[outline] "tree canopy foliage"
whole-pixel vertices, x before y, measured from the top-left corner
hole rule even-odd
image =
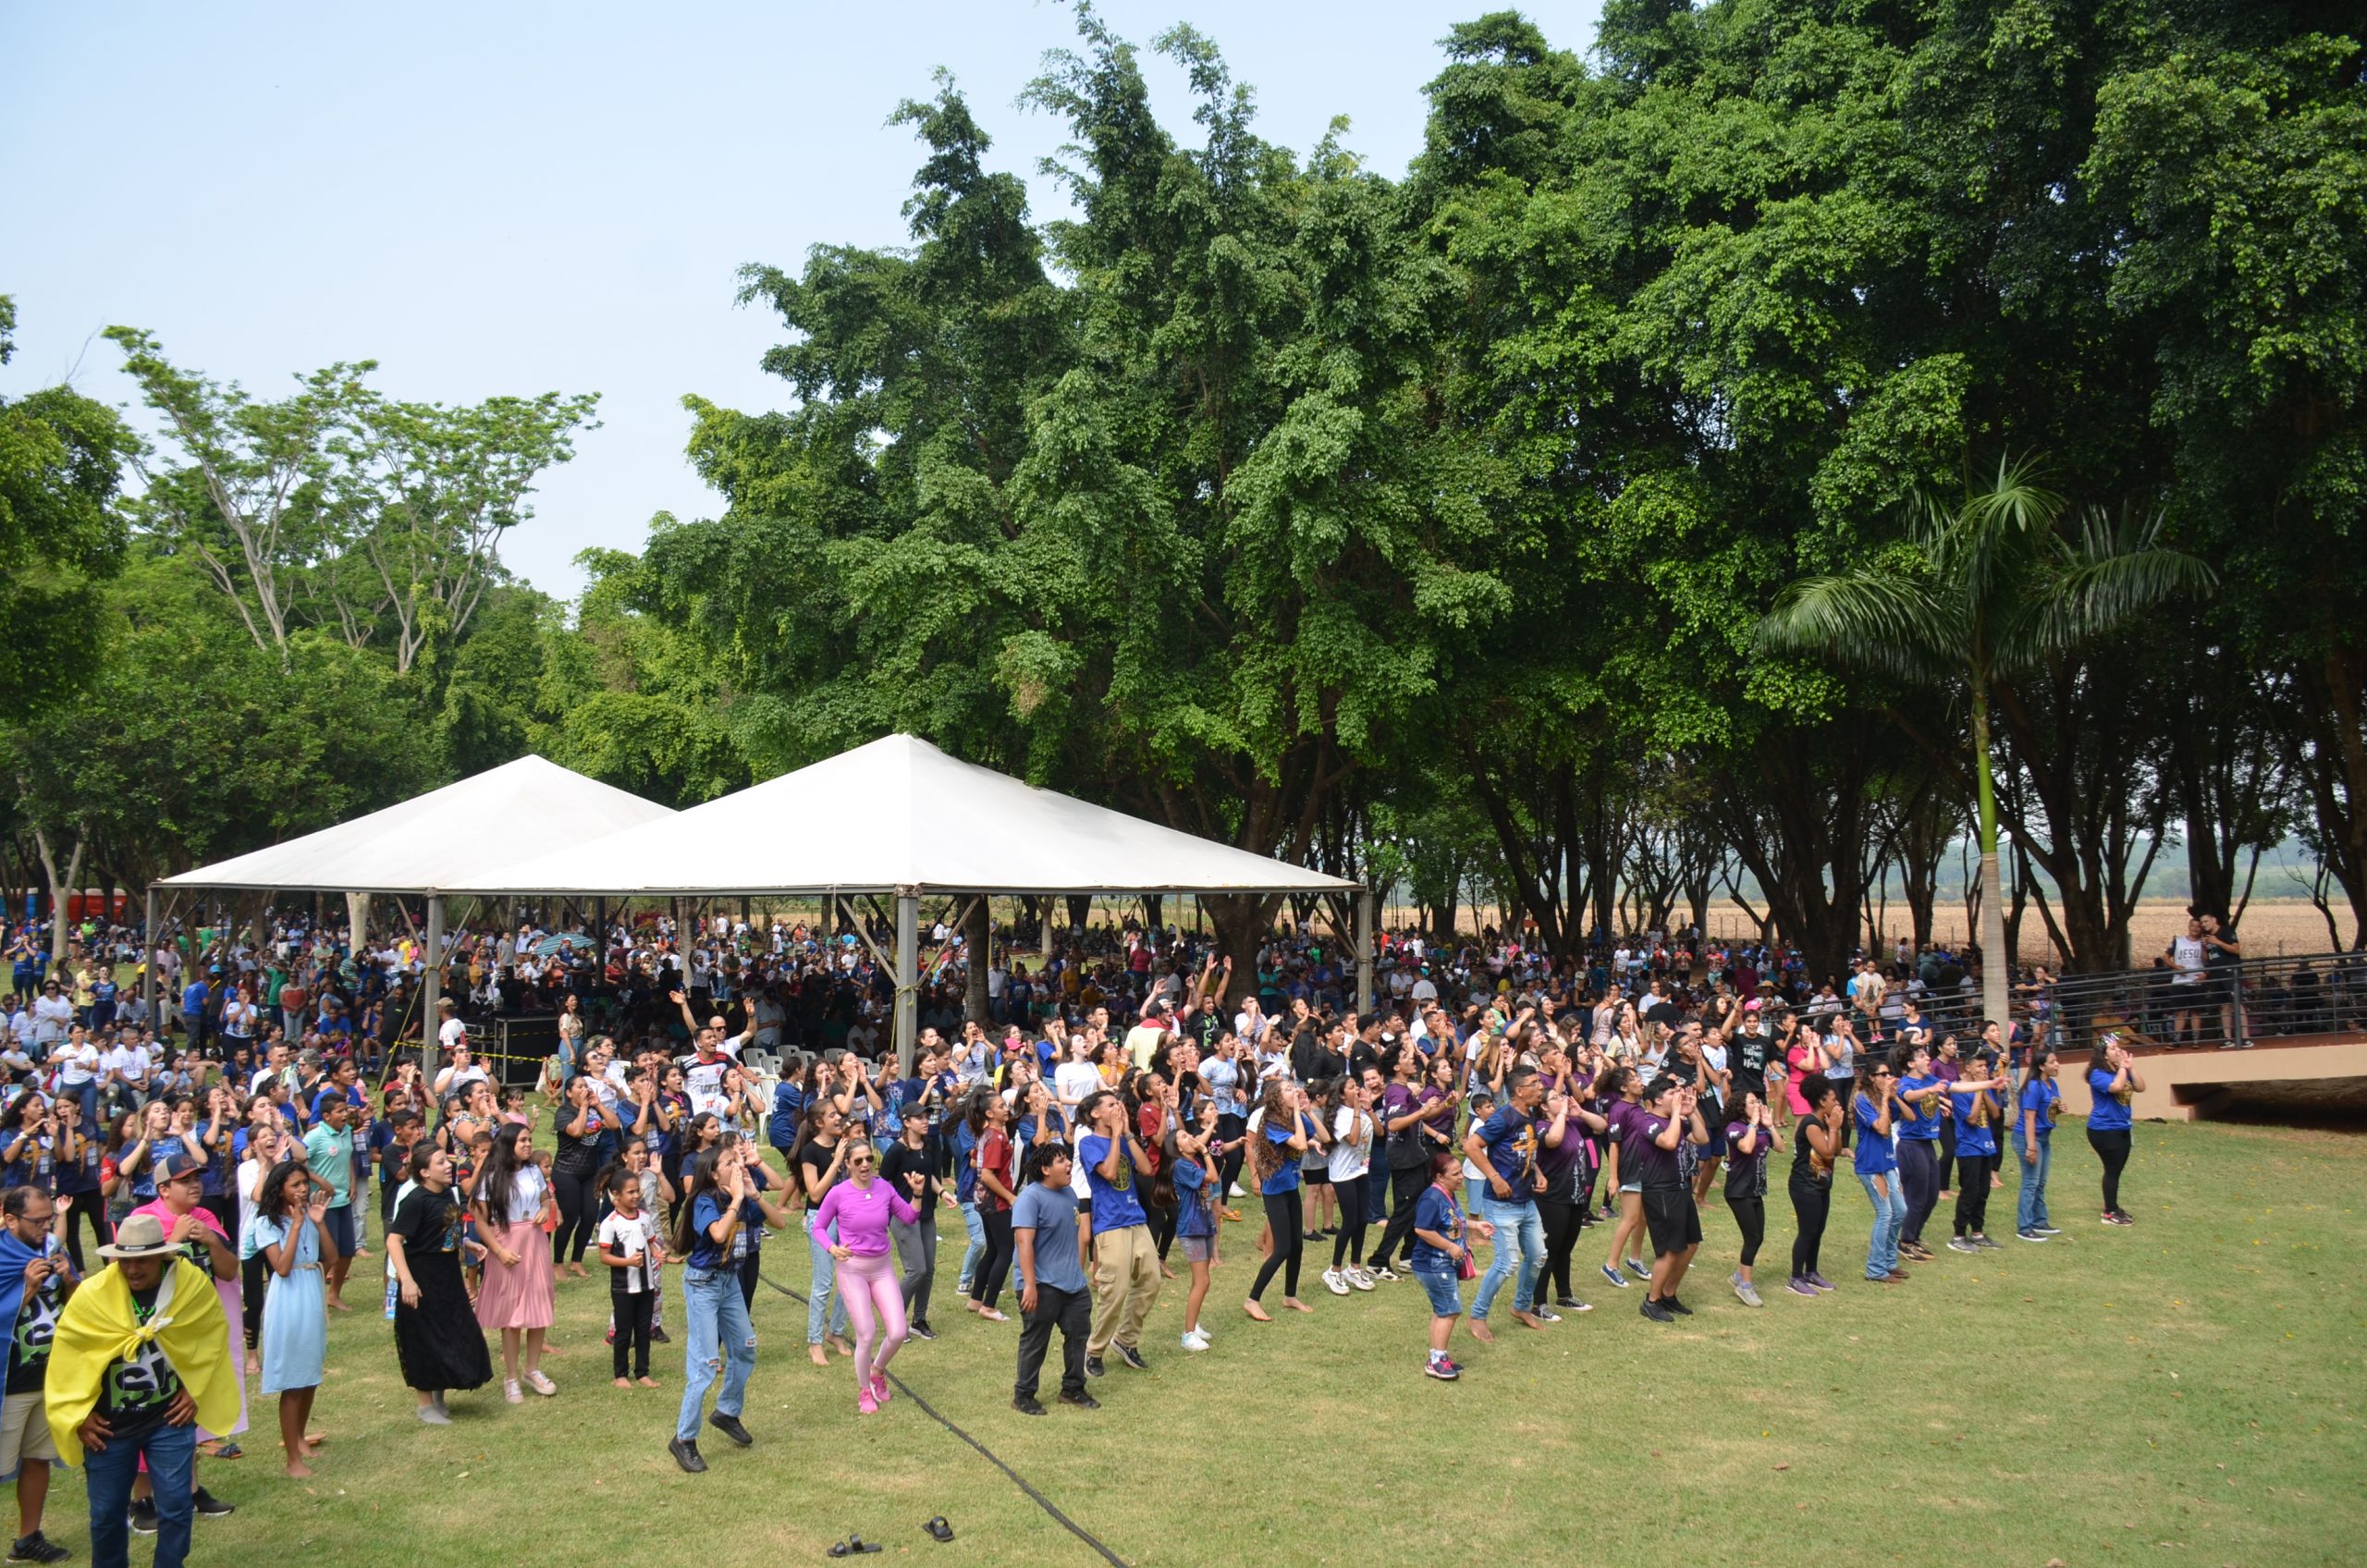
[[[429,777],[532,749],[681,805],[905,729],[984,763],[1256,851],[1407,886],[1435,916],[1483,897],[1555,946],[1744,895],[1827,969],[1862,935],[1875,888],[1902,885],[1923,934],[1943,858],[1980,814],[1987,753],[2012,899],[1993,881],[1985,913],[2014,936],[2029,906],[2079,966],[2125,962],[2134,899],[2169,847],[2199,900],[2231,910],[2260,850],[2299,834],[2357,937],[2367,917],[2367,576],[2361,538],[2367,500],[2367,48],[2353,7],[2031,0],[1611,0],[1591,47],[1504,11],[1446,36],[1422,151],[1400,178],[1366,167],[1343,123],[1302,153],[1269,142],[1213,40],[1180,25],[1149,43],[1189,83],[1189,130],[1153,105],[1140,55],[1088,6],[1024,98],[1070,136],[1042,173],[1065,210],[1041,216],[948,75],[894,113],[919,144],[902,246],[826,245],[744,268],[741,299],[780,318],[781,410],[745,413],[692,396],[690,457],[721,502],[712,518],[657,518],[640,553],[596,552],[581,605],[553,606],[500,574],[497,543],[594,407],[556,394],[441,410],[379,399],[362,364],[329,366],[269,403],[175,366],[147,333],[117,333],[167,439],[133,500],[115,500],[106,426],[81,435],[109,483],[78,493],[92,556],[57,552],[59,582],[92,594],[130,534],[131,578],[178,586],[99,617],[108,637],[165,692],[171,614],[247,644],[190,690],[228,702],[287,687],[409,718]],[[1968,644],[1938,585],[1957,565],[1925,496],[1967,495],[2024,461],[2044,472],[1988,643]],[[1851,636],[1761,634],[1788,586],[1790,613],[1847,586]],[[245,818],[187,830],[164,859],[267,830]],[[1271,910],[1220,910],[1237,937]]]

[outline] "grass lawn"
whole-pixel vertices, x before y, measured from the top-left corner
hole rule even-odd
[[[1023,1418],[1007,1405],[1017,1326],[985,1325],[950,1303],[933,1314],[944,1338],[899,1357],[901,1378],[1133,1564],[1426,1561],[1843,1564],[2358,1563],[2367,1525],[2367,1142],[2341,1135],[2234,1126],[2141,1127],[2123,1194],[2140,1224],[2120,1231],[2095,1222],[2095,1163],[2076,1123],[2065,1124],[2053,1185],[2056,1242],[2020,1244],[1978,1258],[1947,1253],[1892,1290],[1858,1284],[1868,1207],[1845,1175],[1824,1260],[1841,1292],[1808,1302],[1779,1288],[1792,1231],[1788,1205],[1772,1194],[1766,1309],[1751,1312],[1723,1292],[1735,1231],[1713,1205],[1688,1323],[1662,1328],[1637,1315],[1639,1290],[1580,1289],[1599,1308],[1538,1335],[1506,1323],[1496,1347],[1456,1341],[1470,1372],[1455,1386],[1419,1376],[1423,1300],[1412,1281],[1338,1301],[1306,1280],[1316,1314],[1258,1328],[1241,1316],[1256,1228],[1231,1227],[1208,1315],[1216,1348],[1188,1358],[1175,1347],[1183,1287],[1167,1287],[1146,1340],[1151,1375],[1110,1367],[1102,1411]],[[617,1560],[740,1565],[818,1561],[850,1529],[926,1561],[1063,1564],[1101,1562],[983,1458],[905,1399],[859,1419],[844,1363],[821,1372],[804,1359],[803,1306],[760,1291],[746,1452],[709,1433],[707,1476],[681,1476],[664,1452],[681,1384],[681,1342],[656,1350],[664,1390],[622,1392],[607,1383],[604,1285],[561,1287],[558,1399],[506,1407],[495,1388],[456,1399],[452,1428],[421,1428],[397,1375],[388,1328],[374,1310],[338,1319],[314,1425],[333,1437],[308,1484],[279,1476],[272,1411],[258,1399],[246,1459],[200,1468],[238,1515],[199,1525],[195,1562],[575,1564]],[[66,1475],[52,1491],[49,1533],[88,1561],[80,1482]],[[792,1236],[767,1247],[770,1277],[803,1291],[805,1250]],[[962,1227],[949,1209],[941,1280],[949,1294]],[[919,1527],[940,1513],[960,1537],[939,1548]]]

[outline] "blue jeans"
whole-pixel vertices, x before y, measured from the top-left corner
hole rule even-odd
[[[128,1568],[129,1532],[128,1507],[141,1457],[146,1457],[158,1516],[154,1561],[158,1568],[182,1568],[189,1553],[194,1508],[191,1484],[198,1431],[193,1425],[159,1427],[142,1438],[111,1439],[104,1449],[86,1452],[86,1487],[91,1513],[92,1559],[94,1568]]]
[[[969,1295],[979,1265],[985,1257],[988,1249],[984,1222],[976,1204],[973,1201],[961,1203],[960,1207],[968,1239],[959,1272],[956,1289],[965,1297]]]
[[[2021,1178],[2016,1216],[2017,1231],[2050,1225],[2046,1204],[2045,1188],[2051,1165],[2051,1140],[2042,1138],[2038,1142],[2035,1160],[2025,1163],[2021,1158],[2028,1146],[2023,1135],[2017,1131],[2012,1137]]]
[[[1898,1170],[1894,1170],[1878,1177],[1859,1172],[1858,1179],[1873,1208],[1873,1220],[1867,1256],[1866,1273],[1869,1280],[1880,1280],[1895,1269],[1899,1259],[1898,1243],[1907,1210]],[[1875,1184],[1880,1179],[1885,1190],[1878,1193]]]
[[[808,1235],[812,1271],[808,1297],[808,1344],[823,1343],[827,1317],[829,1334],[845,1335],[849,1320],[845,1304],[835,1290],[836,1262],[827,1245]]]
[[[1441,1268],[1426,1268],[1409,1263],[1408,1268],[1416,1280],[1424,1286],[1433,1317],[1452,1317],[1461,1315],[1460,1283],[1457,1272],[1452,1265]]]
[[[683,1441],[693,1441],[698,1434],[705,1392],[717,1378],[719,1365],[723,1386],[715,1404],[717,1414],[736,1416],[742,1412],[746,1385],[755,1362],[753,1330],[735,1270],[702,1271],[686,1269],[683,1285],[686,1307],[685,1387],[676,1434]]]
[[[1475,1322],[1486,1320],[1501,1285],[1519,1268],[1514,1311],[1525,1314],[1532,1309],[1535,1287],[1544,1256],[1543,1224],[1534,1203],[1519,1204],[1501,1201],[1490,1196],[1482,1200],[1482,1218],[1495,1227],[1491,1262],[1482,1279],[1470,1316]]]

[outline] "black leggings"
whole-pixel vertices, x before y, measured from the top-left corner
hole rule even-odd
[[[1907,1207],[1900,1238],[1905,1241],[1921,1243],[1923,1228],[1934,1207],[1939,1188],[1937,1176],[1938,1145],[1935,1140],[1901,1138],[1897,1146],[1899,1174]]]
[[[613,1377],[620,1379],[630,1376],[644,1377],[648,1376],[655,1292],[634,1292],[612,1289],[612,1316],[614,1326],[612,1359]]]
[[[1539,1196],[1536,1201],[1543,1232],[1545,1254],[1536,1295],[1542,1299],[1550,1283],[1557,1300],[1575,1299],[1570,1278],[1571,1257],[1581,1230],[1582,1208],[1575,1194],[1568,1200]]]
[[[113,1244],[113,1231],[109,1221],[105,1199],[98,1190],[92,1190],[57,1194],[55,1204],[65,1214],[66,1245],[78,1275],[87,1275],[80,1233],[82,1219],[88,1218],[98,1246]]]
[[[1212,1207],[1230,1206],[1232,1188],[1237,1184],[1245,1158],[1245,1121],[1239,1117],[1220,1116],[1219,1120],[1218,1135],[1220,1142],[1235,1145],[1221,1157],[1220,1163],[1220,1178],[1214,1193],[1208,1196]]]
[[[1286,1298],[1295,1298],[1304,1250],[1302,1193],[1295,1188],[1264,1197],[1264,1207],[1270,1232],[1270,1249],[1249,1293],[1249,1299],[1258,1301],[1278,1268],[1283,1269]]]
[[[597,1224],[596,1172],[576,1173],[554,1169],[551,1179],[558,1201],[558,1223],[552,1239],[553,1263],[582,1262]]]
[[[1956,1122],[1953,1117],[1945,1117],[1940,1122],[1939,1161],[1934,1191],[1938,1193],[1952,1190],[1956,1157]]]
[[[1816,1273],[1821,1241],[1829,1215],[1831,1194],[1830,1186],[1795,1180],[1787,1184],[1798,1228],[1792,1252],[1792,1276],[1797,1278]]]
[[[1178,1215],[1176,1206],[1158,1207],[1146,1201],[1142,1204],[1147,1224],[1161,1265],[1166,1262],[1175,1235]]]
[[[2133,1138],[2129,1130],[2099,1131],[2090,1128],[2087,1138],[2103,1164],[2103,1207],[2106,1213],[2117,1213],[2119,1209],[2119,1185],[2121,1174],[2130,1156]]]
[[[243,1334],[245,1345],[251,1351],[257,1348],[268,1277],[268,1261],[259,1247],[254,1253],[244,1259],[241,1267]]]
[[[1014,1246],[1012,1209],[996,1210],[980,1202],[979,1211],[986,1233],[987,1250],[977,1269],[971,1298],[987,1308],[994,1308],[1013,1261]]]
[[[1738,1197],[1728,1192],[1728,1207],[1739,1229],[1742,1244],[1738,1261],[1742,1268],[1753,1267],[1764,1238],[1765,1216],[1763,1196]]]
[[[1359,1268],[1364,1262],[1364,1243],[1367,1223],[1364,1210],[1367,1187],[1363,1177],[1332,1183],[1338,1201],[1339,1224],[1334,1239],[1332,1267],[1339,1269],[1344,1258]]]
[[[1986,1209],[1991,1189],[1990,1177],[1997,1163],[1996,1156],[1959,1154],[1956,1158],[1957,1182],[1954,1230],[1956,1236],[1964,1237],[1984,1233]]]
[[[1391,1170],[1391,1213],[1379,1243],[1371,1256],[1375,1268],[1385,1267],[1403,1250],[1410,1251],[1417,1200],[1424,1188],[1431,1183],[1428,1165]]]

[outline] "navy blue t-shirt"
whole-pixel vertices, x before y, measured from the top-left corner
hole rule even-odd
[[[1511,1189],[1509,1195],[1498,1194],[1490,1184],[1485,1194],[1493,1200],[1523,1206],[1533,1201],[1532,1179],[1536,1171],[1538,1135],[1537,1125],[1529,1115],[1510,1105],[1499,1107],[1477,1130],[1491,1167]]]

